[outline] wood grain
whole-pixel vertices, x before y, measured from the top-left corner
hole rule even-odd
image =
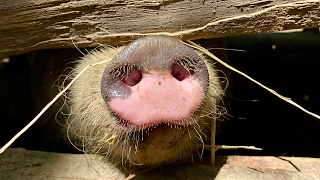
[[[97,161],[93,155],[57,153],[54,153],[28,150],[13,148],[9,148],[5,153],[0,155],[0,179],[38,180],[43,179],[49,180],[53,179],[57,180],[74,179],[84,180],[95,179],[124,179],[129,176],[127,179],[137,180],[178,179],[204,179],[227,180],[246,180],[250,179],[269,180],[276,180],[280,179],[287,180],[311,179],[315,180],[320,179],[320,160],[316,158],[276,157],[238,156],[223,156],[217,157],[217,166],[212,166],[194,163],[178,163],[142,172],[137,172],[130,176],[126,171],[116,168],[112,165],[102,161]]]
[[[55,48],[73,48],[75,43],[78,47],[92,47],[106,44],[115,46],[127,43],[137,38],[150,34],[163,34],[176,37],[184,40],[188,39],[213,38],[247,34],[272,32],[292,29],[320,27],[320,0],[297,1],[293,0],[230,0],[226,1],[218,0],[132,0],[125,1],[119,0],[93,0],[79,1],[57,0],[0,0],[0,57],[4,57],[28,52],[33,50]]]

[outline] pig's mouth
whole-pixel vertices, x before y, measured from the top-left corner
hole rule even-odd
[[[173,129],[182,129],[189,126],[193,125],[195,123],[193,123],[186,121],[183,123],[176,124],[174,123],[162,122],[155,124],[145,124],[141,126],[138,127],[134,125],[126,123],[124,123],[122,124],[126,124],[126,128],[130,130],[130,132],[136,132],[143,131],[147,132],[152,131],[156,129],[164,129],[168,128]]]
[[[175,129],[175,131],[180,130],[185,128],[189,128],[197,123],[195,118],[190,117],[184,120],[178,120],[162,119],[157,122],[158,121],[154,121],[151,123],[147,123],[138,125],[124,119],[115,113],[113,112],[114,115],[118,121],[118,123],[117,123],[122,130],[120,130],[124,133],[133,133],[144,134],[149,133],[153,131],[167,131],[167,129]]]
[[[135,131],[132,131],[129,133],[134,134],[138,134],[143,136],[147,135],[148,136],[152,133],[156,132],[162,134],[163,136],[166,132],[171,131],[177,131],[182,130],[186,128],[189,128],[190,125],[179,125],[167,123],[160,123],[158,124],[153,125],[143,128],[139,128],[131,129]]]

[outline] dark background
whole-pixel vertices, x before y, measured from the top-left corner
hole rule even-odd
[[[254,146],[263,148],[263,151],[238,150],[219,150],[218,154],[268,155],[279,156],[295,156],[320,157],[320,120],[307,114],[282,100],[240,75],[235,73],[231,73],[231,84],[230,91],[227,92],[227,101],[228,113],[234,117],[227,120],[227,124],[222,134],[217,141],[217,144]],[[226,38],[225,41],[228,48],[244,50],[247,52],[228,51],[229,59],[232,66],[238,69],[284,96],[289,97],[295,102],[313,113],[320,114],[319,101],[320,103],[320,69],[320,35],[318,29],[309,29],[302,32],[290,33],[279,33],[255,35],[250,35]],[[271,47],[275,44],[275,48]]]

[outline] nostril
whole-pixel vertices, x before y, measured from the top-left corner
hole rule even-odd
[[[173,77],[180,81],[181,81],[189,77],[190,73],[191,72],[189,72],[184,68],[180,66],[174,66],[172,69],[172,73]]]
[[[122,80],[123,82],[124,83],[129,86],[134,86],[140,82],[142,78],[142,75],[140,71],[136,70],[132,71],[129,75],[125,75]]]

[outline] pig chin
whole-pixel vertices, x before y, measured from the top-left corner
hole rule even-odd
[[[172,161],[172,159],[177,159],[183,151],[183,154],[187,153],[191,154],[192,149],[190,145],[192,140],[189,136],[191,126],[175,126],[168,124],[162,124],[150,127],[145,130],[143,136],[141,131],[139,132],[133,132],[141,134],[139,144],[135,152],[130,154],[129,159],[134,162],[138,164],[148,165],[153,164],[158,164]],[[184,148],[187,146],[189,148]]]

